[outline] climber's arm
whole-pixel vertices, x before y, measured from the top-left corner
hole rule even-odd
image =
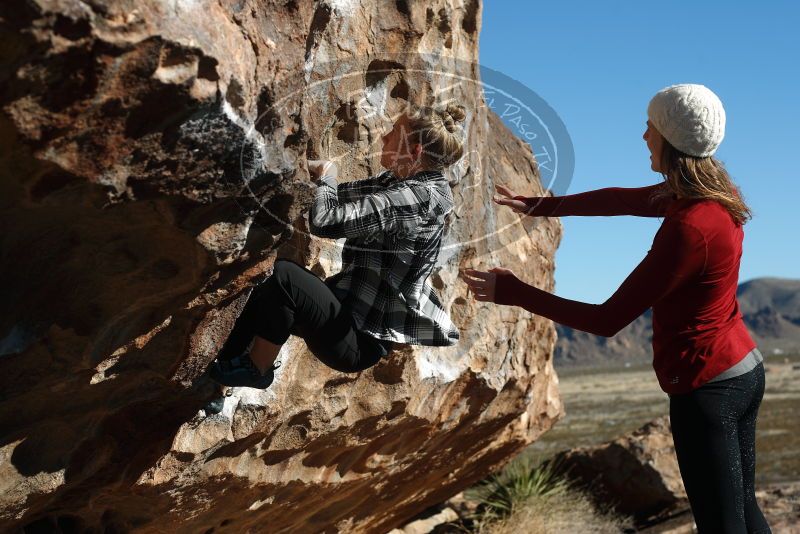
[[[408,232],[414,229],[427,215],[430,205],[429,191],[415,181],[409,180],[395,183],[374,192],[348,202],[340,202],[335,177],[323,176],[319,182],[309,216],[311,233],[321,237],[337,238]]]
[[[381,181],[388,170],[383,173],[364,179],[341,183],[337,184],[337,195],[339,203],[349,202],[375,192],[382,188]]]

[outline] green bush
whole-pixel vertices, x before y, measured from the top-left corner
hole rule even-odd
[[[534,462],[530,458],[526,457],[514,461],[499,473],[491,476],[480,484],[475,490],[477,499],[480,503],[479,510],[480,515],[487,519],[507,517],[518,507],[535,497],[546,497],[565,493],[570,490],[570,485],[567,480],[559,475],[558,466],[551,462],[542,462],[534,466]]]

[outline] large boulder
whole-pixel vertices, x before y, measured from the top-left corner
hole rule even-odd
[[[556,335],[551,321],[514,309],[475,302],[457,277],[458,267],[508,266],[534,285],[553,291],[553,258],[562,234],[558,219],[521,220],[509,210],[496,210],[490,200],[495,179],[531,194],[545,194],[530,147],[512,134],[484,102],[476,65],[481,6],[477,0],[444,0],[439,3],[326,0],[5,0],[0,7],[0,106],[0,188],[3,298],[0,302],[0,524],[3,530],[120,532],[305,531],[383,532],[481,479],[552,426],[563,413],[551,360]],[[295,337],[284,347],[281,370],[269,391],[235,390],[220,414],[208,415],[202,408],[214,392],[204,372],[227,336],[253,285],[269,274],[276,257],[290,257],[325,277],[338,270],[338,245],[308,235],[306,214],[312,189],[305,170],[307,157],[338,157],[342,179],[364,178],[380,171],[375,145],[383,120],[407,101],[428,101],[456,100],[467,107],[468,155],[450,172],[457,208],[448,225],[447,247],[431,280],[461,331],[460,344],[446,348],[401,348],[377,366],[359,374],[340,374],[320,364]],[[453,76],[475,83],[450,83]]]

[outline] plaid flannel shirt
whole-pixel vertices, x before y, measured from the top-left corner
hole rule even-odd
[[[342,254],[342,271],[324,281],[351,312],[357,328],[377,338],[394,342],[436,346],[453,345],[459,340],[459,333],[434,290],[427,280],[433,269],[440,249],[445,217],[453,208],[453,200],[449,185],[440,171],[424,171],[400,181],[390,170],[377,176],[339,185],[331,175],[321,177],[309,215],[310,231],[317,236],[331,238],[345,238]]]

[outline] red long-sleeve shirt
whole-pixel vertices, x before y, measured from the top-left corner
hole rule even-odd
[[[743,321],[736,296],[743,237],[743,231],[721,204],[713,200],[677,199],[674,195],[658,200],[651,199],[651,193],[667,185],[663,183],[637,188],[613,187],[558,197],[514,197],[524,200],[532,216],[596,216],[629,215],[664,218],[647,255],[609,299],[598,305],[569,300],[531,286],[510,275],[498,275],[495,290],[495,303],[516,305],[570,327],[610,338],[652,306],[654,368],[661,387],[667,393],[676,394],[691,391],[737,363],[756,346]]]

